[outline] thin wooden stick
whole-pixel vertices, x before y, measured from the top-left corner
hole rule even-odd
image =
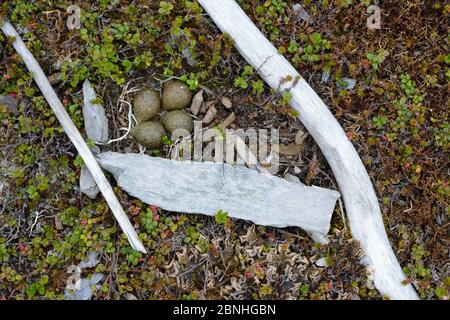
[[[85,164],[90,171],[99,188],[123,231],[126,235],[130,244],[135,250],[146,253],[146,251],[131,223],[123,210],[108,181],[99,166],[91,151],[79,132],[53,89],[44,73],[36,60],[12,25],[4,19],[1,28],[5,35],[13,41],[12,45],[21,57],[56,116],[68,136],[81,156]]]
[[[378,201],[372,184],[364,166],[352,144],[348,139],[344,131],[322,100],[285,58],[277,52],[276,48],[263,35],[234,0],[197,0],[221,30],[231,36],[237,49],[247,61],[272,88],[282,91],[289,90],[292,95],[291,106],[300,113],[298,117],[311,134],[327,159],[334,173],[344,199],[353,237],[359,241],[365,253],[365,262],[370,272],[373,272],[375,286],[382,294],[394,299],[418,299],[418,295],[410,284],[405,285],[402,283],[406,278],[391,248],[384,226]]]

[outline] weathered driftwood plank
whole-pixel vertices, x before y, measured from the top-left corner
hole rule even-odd
[[[86,133],[88,137],[96,142],[106,143],[108,140],[108,120],[106,116],[104,108],[99,104],[95,102],[97,95],[92,85],[89,80],[85,80],[83,84],[83,109],[82,109],[85,126]]]
[[[392,250],[384,228],[381,213],[373,186],[362,162],[353,146],[347,138],[345,133],[335,118],[324,103],[316,93],[291,65],[263,35],[234,0],[198,0],[201,5],[219,28],[233,38],[235,46],[251,66],[257,69],[260,76],[273,88],[281,90],[290,90],[292,95],[291,106],[299,112],[299,118],[311,134],[321,149],[333,171],[344,199],[353,237],[359,241],[365,252],[365,263],[374,273],[374,284],[381,293],[393,299],[418,299],[417,294],[411,285],[401,284],[406,278]]]
[[[177,161],[137,154],[123,154],[111,152],[99,154],[98,160],[103,169],[108,171],[114,175],[119,186],[131,195],[138,198],[147,203],[156,205],[170,211],[190,213],[201,213],[207,215],[214,215],[220,210],[227,211],[230,217],[249,220],[257,224],[280,227],[297,226],[309,232],[325,237],[329,230],[331,218],[339,193],[332,190],[289,182],[278,177],[261,173],[243,166],[208,162]]]
[[[87,167],[83,166],[80,171],[79,187],[81,192],[86,195],[92,199],[95,199],[100,191],[96,183],[94,178]]]
[[[108,120],[103,107],[94,101],[97,97],[96,92],[90,82],[86,79],[83,84],[83,108],[82,108],[85,130],[88,138],[93,140],[95,142],[106,143],[108,140]],[[97,196],[100,191],[92,175],[87,167],[83,166],[81,169],[80,178],[80,191],[93,199]],[[95,154],[100,152],[99,148],[96,146],[92,146],[91,151]]]
[[[12,25],[8,21],[4,20],[1,28],[5,35],[13,40],[12,44],[15,49],[22,58],[24,62],[47,101],[70,139],[83,159],[85,164],[90,171],[113,213],[123,231],[126,235],[131,245],[134,249],[145,253],[146,251],[138,237],[136,232],[122,208],[109,183],[90,150],[54,91],[47,78],[36,60]]]

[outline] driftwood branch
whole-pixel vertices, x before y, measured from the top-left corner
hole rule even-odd
[[[136,250],[146,253],[145,248],[138,238],[137,234],[121,206],[110,185],[86,143],[79,132],[53,89],[44,73],[36,60],[12,25],[7,21],[3,21],[1,28],[5,35],[13,41],[12,45],[21,57],[60,123],[81,156],[85,164],[90,171],[114,215],[123,231],[126,235],[131,246]]]
[[[381,293],[393,299],[418,299],[417,294],[410,284],[406,285],[402,283],[406,278],[392,250],[384,227],[380,209],[374,189],[364,166],[353,146],[347,138],[344,131],[328,108],[316,93],[291,65],[263,35],[234,0],[197,0],[221,30],[231,36],[237,49],[247,61],[272,88],[282,91],[289,90],[292,95],[291,106],[300,113],[298,117],[311,134],[327,159],[334,173],[344,199],[353,237],[359,241],[365,253],[365,262],[374,277],[374,284]]]

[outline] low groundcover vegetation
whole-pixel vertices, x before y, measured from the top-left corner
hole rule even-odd
[[[352,237],[341,208],[336,207],[327,246],[316,244],[299,228],[277,229],[230,218],[227,212],[219,211],[215,217],[169,212],[131,197],[116,186],[114,190],[148,252],[146,256],[131,248],[101,195],[92,200],[79,191],[79,177],[83,162],[65,134],[8,38],[0,34],[0,96],[9,97],[9,103],[0,103],[0,299],[64,299],[64,291],[72,274],[68,268],[88,259],[90,253],[97,252],[98,262],[82,269],[79,276],[88,280],[98,273],[104,275],[91,294],[94,299],[383,299],[375,288],[370,273],[360,261],[364,254]],[[267,0],[239,0],[239,4],[263,33],[311,85],[332,111],[361,156],[376,189],[389,238],[405,274],[423,299],[448,299],[450,286],[449,261],[450,192],[449,177],[450,126],[449,122],[450,36],[448,25],[450,6],[446,1],[380,1],[382,29],[367,30],[367,9],[375,1],[363,0],[298,0],[309,17],[302,20],[293,6],[297,1]],[[269,88],[233,47],[233,40],[221,33],[196,1],[53,1],[10,0],[0,3],[0,13],[14,25],[42,67],[78,129],[84,132],[82,83],[87,79],[95,86],[99,102],[105,107],[112,137],[120,137],[128,123],[128,110],[119,103],[127,90],[145,83],[158,87],[166,80],[175,79],[185,83],[193,95],[203,89],[218,111],[209,127],[218,126],[231,112],[219,97],[228,96],[236,116],[235,125],[241,128],[279,128],[282,144],[294,143],[297,131],[304,129],[289,106],[289,93],[280,94]],[[305,184],[338,189],[332,173],[313,138],[305,134],[302,151],[295,156],[282,156],[280,174],[293,173]],[[124,139],[104,148],[116,152],[140,152],[133,139]],[[75,3],[81,10],[80,28],[69,30],[66,24],[71,14],[65,10]],[[167,157],[172,141],[166,136],[161,146],[146,151],[149,155]]]

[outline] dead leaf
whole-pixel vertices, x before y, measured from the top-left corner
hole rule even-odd
[[[308,165],[308,170],[307,175],[305,180],[307,185],[310,185],[312,181],[317,174],[318,170],[317,155],[314,153],[312,158],[309,164]]]
[[[56,215],[55,216],[55,226],[57,230],[63,230],[63,225],[61,221],[61,213],[60,213]]]
[[[53,85],[61,81],[62,77],[62,74],[59,72],[57,72],[53,74],[48,77],[49,82]]]
[[[167,271],[169,277],[177,278],[180,273],[180,266],[178,262],[174,260],[173,258],[169,264],[164,266],[164,267]]]
[[[230,125],[234,122],[236,118],[234,112],[232,112],[223,122],[219,124],[219,127],[221,131],[223,131]]]
[[[203,85],[198,86],[203,90],[204,90],[206,94],[211,96],[215,96],[214,92],[210,89],[207,87]]]
[[[232,108],[232,103],[230,99],[226,97],[222,97],[221,102],[225,107],[225,108],[230,109]]]
[[[275,151],[276,152],[283,155],[289,156],[293,156],[297,155],[302,151],[303,147],[303,145],[302,144],[292,143],[294,144],[284,145],[274,145],[273,147]]]
[[[208,101],[203,103],[202,104],[200,109],[200,113],[204,114],[205,113],[209,110],[211,106],[215,105],[216,102],[214,101]]]
[[[183,265],[186,265],[189,260],[189,257],[186,245],[184,248],[183,246],[182,252],[177,252],[176,255],[179,263]]]
[[[211,123],[214,119],[217,113],[217,109],[213,106],[211,106],[207,112],[205,116],[202,121],[204,124],[208,124]]]
[[[303,143],[306,138],[308,134],[303,131],[304,130],[299,130],[296,135],[295,139],[295,143],[300,145],[303,144]]]
[[[193,98],[192,103],[190,108],[192,113],[195,115],[196,115],[199,113],[202,106],[203,100],[203,94],[204,90],[200,90]]]
[[[247,243],[251,244],[257,240],[257,236],[255,230],[255,225],[252,225],[251,227],[247,229],[247,231],[246,235],[242,236],[240,236],[240,239],[242,243]]]

